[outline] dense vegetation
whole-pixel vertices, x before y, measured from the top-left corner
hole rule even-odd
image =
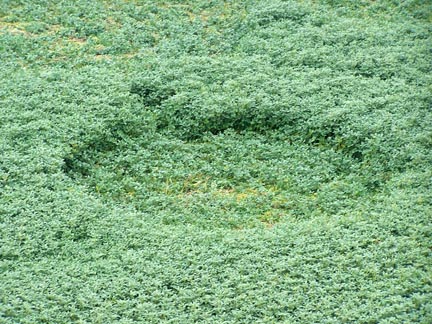
[[[294,1],[173,1],[127,0],[84,1],[1,0],[0,13],[0,323],[431,323],[432,317],[432,137],[431,64],[432,6],[429,1],[344,1],[316,0]]]

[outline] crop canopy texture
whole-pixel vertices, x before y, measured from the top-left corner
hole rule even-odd
[[[152,1],[148,0],[48,1],[2,1],[0,5],[0,314],[0,323],[429,323],[432,319],[432,197],[431,4],[427,1],[333,1],[317,0],[295,1]]]

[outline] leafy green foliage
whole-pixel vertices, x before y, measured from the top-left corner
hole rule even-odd
[[[430,40],[431,7],[427,1],[147,1],[75,1],[73,5],[54,1],[4,1],[0,4],[0,150],[0,323],[280,323],[428,323],[432,317],[431,247],[432,139]]]

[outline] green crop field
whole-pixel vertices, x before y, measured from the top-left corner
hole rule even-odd
[[[432,323],[432,3],[427,0],[295,0],[209,0],[161,1],[139,0],[57,1],[51,0],[0,0],[0,323],[387,323]]]

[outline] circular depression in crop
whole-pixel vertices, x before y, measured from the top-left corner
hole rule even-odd
[[[74,142],[64,160],[64,171],[109,202],[127,204],[165,223],[179,223],[236,228],[273,225],[290,219],[349,213],[384,188],[386,183],[393,175],[410,168],[418,167],[427,158],[430,142],[424,132],[430,120],[430,95],[425,86],[430,66],[426,47],[421,46],[426,34],[420,31],[414,36],[412,26],[391,22],[379,24],[334,15],[332,22],[321,19],[319,13],[301,4],[289,5],[278,1],[274,7],[256,6],[242,19],[233,21],[213,34],[203,25],[199,39],[191,43],[189,21],[178,22],[185,31],[159,44],[160,53],[135,62],[134,73],[128,81],[128,105],[118,101],[113,108],[114,113],[100,122],[97,127],[84,130],[85,137]],[[412,50],[413,43],[419,45],[416,51]]]

